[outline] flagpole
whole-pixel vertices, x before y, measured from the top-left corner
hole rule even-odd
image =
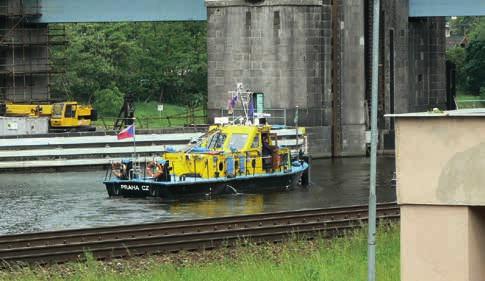
[[[134,161],[136,162],[137,157],[136,156],[136,131],[135,127],[136,129],[135,123],[136,125],[136,119],[137,118],[133,117],[133,140],[134,156]]]
[[[299,140],[299,132],[298,121],[299,115],[298,117],[299,106],[297,105],[296,107],[294,123],[295,123],[296,131],[296,146],[298,150]],[[299,150],[300,152],[300,149]]]

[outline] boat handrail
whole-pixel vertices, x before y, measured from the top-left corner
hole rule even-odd
[[[256,156],[251,156],[251,151],[225,152],[221,153],[224,155],[223,162],[223,171],[226,176],[250,175],[254,175],[257,169],[261,164],[261,170],[271,173],[278,171],[286,171],[291,167],[292,163],[291,159],[292,155],[291,150],[286,148],[280,149],[276,153],[280,158],[276,168],[273,162],[271,162],[271,166],[265,166],[265,160],[268,159],[275,161],[275,155],[274,153],[267,155],[260,155],[260,151]],[[149,162],[155,162],[159,160],[155,158],[148,160],[146,157],[144,161],[137,158],[131,162],[131,168],[125,171],[127,180],[131,180],[139,178],[146,178],[146,168]],[[108,170],[106,171],[105,180],[109,180],[114,176],[112,167],[115,162],[111,161]],[[194,176],[197,172],[197,159],[195,156],[193,159],[193,166]],[[228,161],[235,161],[231,169],[228,165]],[[171,162],[172,169],[175,171],[175,163]],[[174,173],[170,175],[174,177],[181,176]],[[207,168],[209,159],[206,159],[206,164]],[[241,165],[241,161],[244,161],[244,165]],[[236,166],[236,161],[238,162],[237,167]],[[249,173],[251,169],[253,173]],[[241,167],[245,167],[242,170]],[[201,173],[204,174],[205,171]],[[207,173],[209,175],[208,170]]]

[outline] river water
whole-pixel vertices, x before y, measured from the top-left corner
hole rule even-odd
[[[369,176],[369,158],[345,158],[341,159],[313,160],[311,175],[312,185],[308,188],[300,188],[292,191],[253,195],[231,195],[221,198],[187,202],[163,203],[153,199],[109,198],[102,182],[105,171],[64,172],[54,173],[4,173],[0,174],[0,234],[6,234],[126,224],[131,224],[206,217],[210,217],[312,208],[366,204],[368,200]],[[395,189],[390,186],[395,164],[393,157],[379,157],[378,161],[377,194],[379,203],[395,201]]]

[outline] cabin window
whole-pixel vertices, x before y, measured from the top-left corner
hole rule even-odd
[[[64,117],[69,118],[71,118],[75,117],[76,113],[75,115],[76,110],[74,106],[72,105],[66,105],[66,108]]]
[[[235,133],[237,134],[232,134],[229,146],[232,149],[241,150],[244,146],[246,143],[248,139],[248,134],[239,134]]]
[[[54,104],[53,107],[52,111],[53,113],[53,117],[54,117],[58,118],[62,116],[63,104],[59,103],[60,104]]]
[[[260,135],[258,134],[256,135],[255,136],[252,143],[251,148],[259,148],[259,145]]]
[[[219,132],[218,132],[209,137],[207,144],[207,148],[210,149],[219,149],[223,147],[226,137],[226,135]]]

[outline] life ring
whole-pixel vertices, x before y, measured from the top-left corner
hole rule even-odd
[[[127,167],[126,166],[126,165],[119,162],[113,162],[111,166],[112,170],[112,174],[118,178],[122,178],[125,177]]]
[[[161,164],[153,161],[152,161],[148,163],[146,167],[146,173],[148,177],[159,178],[163,173],[163,168]]]

